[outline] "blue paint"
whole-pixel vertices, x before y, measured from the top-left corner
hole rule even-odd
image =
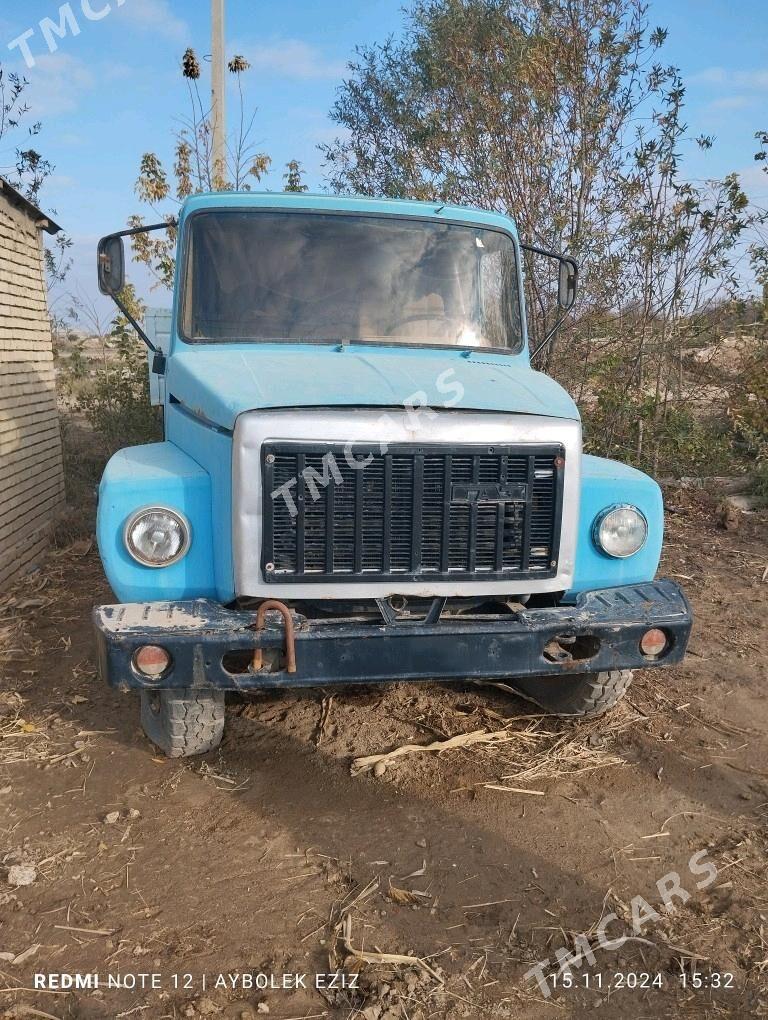
[[[519,244],[514,220],[499,214],[466,208],[418,202],[279,193],[216,193],[191,197],[185,203],[179,217],[180,252],[177,267],[171,352],[167,372],[167,393],[213,423],[232,430],[237,415],[247,410],[281,407],[342,406],[397,407],[423,403],[416,395],[425,394],[429,406],[473,410],[504,411],[577,419],[579,414],[570,396],[554,380],[530,369],[526,344],[517,355],[498,353],[481,348],[476,351],[384,345],[371,342],[353,344],[249,343],[188,344],[178,337],[180,276],[188,217],[202,210],[251,209],[331,211],[375,215],[415,216],[441,221],[455,221],[503,230]],[[522,258],[518,257],[519,289],[523,293]],[[455,399],[457,382],[461,387],[459,400]]]
[[[662,495],[658,483],[638,470],[618,462],[588,455],[582,457],[582,481],[576,563],[573,592],[636,583],[650,580],[655,576],[661,553],[664,523]],[[636,506],[646,517],[649,531],[647,543],[637,554],[625,559],[618,559],[607,556],[598,550],[592,538],[592,529],[595,519],[601,511],[613,505],[627,503]]]
[[[212,541],[211,512],[211,477],[197,462],[172,443],[164,442],[125,449],[115,454],[107,464],[100,484],[97,520],[97,540],[106,575],[117,598],[123,602],[150,601],[184,598],[193,595],[217,597],[211,553]],[[180,561],[165,568],[151,568],[138,563],[128,554],[122,537],[128,517],[141,507],[160,505],[181,511],[191,524],[192,540],[189,551]]]
[[[180,259],[178,259],[165,392],[165,442],[120,451],[108,464],[101,483],[97,536],[107,577],[120,601],[149,601],[209,597],[226,604],[234,599],[232,536],[232,430],[240,413],[253,409],[358,406],[388,407],[429,406],[579,419],[579,412],[568,394],[554,380],[530,368],[527,346],[518,354],[358,343],[344,346],[294,343],[186,344],[177,333]],[[583,459],[578,548],[572,597],[577,592],[650,580],[656,573],[662,544],[663,508],[659,486],[640,472],[615,462],[586,455]],[[191,197],[180,213],[179,237],[184,241],[186,219],[198,209],[298,209],[403,215],[457,221],[506,230],[518,244],[514,221],[499,214],[429,203],[289,194],[219,193]],[[158,504],[181,510],[191,523],[194,538],[188,555],[170,567],[155,569],[136,564],[124,548],[123,531],[127,518],[140,507]],[[592,525],[599,512],[618,502],[637,505],[649,521],[649,539],[643,550],[627,560],[610,559],[593,546]]]
[[[226,603],[234,599],[234,575],[232,557],[232,442],[231,435],[209,427],[186,412],[179,405],[169,404],[166,413],[166,436],[178,446],[194,452],[195,457],[210,479],[211,488],[210,511],[212,527],[212,549],[213,571],[216,596],[221,602]]]
[[[342,352],[335,346],[260,343],[252,344],[179,345],[168,363],[167,392],[197,414],[222,427],[233,430],[237,415],[247,410],[282,407],[355,406],[381,407],[428,406],[461,410],[501,411],[578,419],[578,410],[568,394],[548,376],[533,371],[521,357],[480,353],[463,358],[460,351],[382,348],[372,344],[345,346]]]

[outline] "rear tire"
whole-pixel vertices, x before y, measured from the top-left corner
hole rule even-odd
[[[510,686],[514,687],[525,699],[533,702],[550,714],[558,716],[573,716],[586,718],[600,716],[613,707],[624,697],[633,679],[632,670],[613,670],[596,673],[552,678],[547,677],[527,679],[510,680]]]
[[[169,758],[178,758],[204,754],[216,748],[222,740],[225,720],[225,696],[223,691],[183,689],[141,691],[141,723],[147,737]]]

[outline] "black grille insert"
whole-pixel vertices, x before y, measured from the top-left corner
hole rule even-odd
[[[263,514],[262,567],[266,581],[371,581],[394,578],[409,580],[550,577],[556,575],[565,460],[562,446],[439,446],[391,445],[383,454],[378,446],[272,442],[262,446]]]

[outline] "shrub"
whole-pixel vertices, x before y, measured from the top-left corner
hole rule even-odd
[[[754,475],[754,493],[768,505],[768,338],[763,337],[758,340],[756,348],[746,359],[732,396],[732,418],[737,436],[746,449],[750,462],[750,472]]]
[[[88,444],[90,458],[95,452],[103,462],[120,448],[155,441],[162,437],[159,413],[150,403],[146,352],[129,323],[121,314],[112,321],[108,334],[98,333],[101,349],[99,359],[87,358],[84,341],[74,340],[68,358],[58,357],[60,390],[67,399],[71,410],[83,417],[93,431],[93,438]],[[131,287],[126,287],[122,297],[136,318],[141,320],[145,309],[137,300]],[[78,435],[81,430],[70,429],[71,435]]]
[[[158,415],[150,403],[146,354],[138,342],[135,333],[125,319],[118,317],[105,344],[105,358],[81,389],[74,404],[84,415],[108,456],[122,447],[152,442],[162,437]]]

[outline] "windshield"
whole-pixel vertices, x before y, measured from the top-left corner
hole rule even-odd
[[[193,341],[382,341],[390,343],[497,347],[518,350],[522,341],[515,247],[509,234],[469,226],[401,218],[293,212],[201,212],[190,219],[184,277],[183,338]]]

